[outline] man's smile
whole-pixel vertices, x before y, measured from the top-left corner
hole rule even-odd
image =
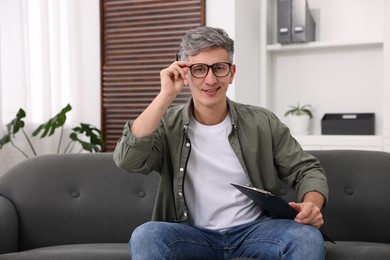
[[[218,88],[209,89],[205,89],[202,91],[209,93],[217,92],[221,87],[216,87]]]

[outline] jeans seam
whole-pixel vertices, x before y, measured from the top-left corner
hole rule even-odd
[[[210,244],[206,243],[202,243],[198,241],[181,240],[180,240],[175,240],[169,243],[167,243],[167,247],[168,245],[169,247],[177,243],[181,243],[181,242],[193,244],[198,245],[206,246],[210,246]]]
[[[249,240],[245,240],[242,244],[256,243],[263,242],[267,242],[277,244],[282,247],[285,247],[285,243],[281,242],[280,240],[266,239],[247,239]]]
[[[241,244],[247,244],[264,243],[268,243],[275,244],[279,246],[281,250],[282,256],[284,255],[287,249],[287,248],[286,244],[279,240],[265,239],[249,239],[251,240],[247,240]],[[236,246],[233,248],[237,248],[237,246]]]
[[[199,246],[210,247],[214,249],[215,250],[220,250],[224,248],[222,248],[214,247],[214,246],[208,243],[203,243],[199,241],[195,241],[181,240],[175,240],[168,243],[166,244],[168,248],[169,249],[165,252],[164,257],[166,260],[169,256],[170,252],[170,248],[175,244],[179,243],[183,243],[194,244]]]

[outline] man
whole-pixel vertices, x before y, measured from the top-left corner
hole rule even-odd
[[[180,59],[161,71],[161,91],[152,102],[134,122],[128,122],[114,152],[114,160],[118,166],[130,172],[146,174],[154,170],[160,173],[161,177],[152,221],[139,226],[133,233],[130,242],[130,249],[133,259],[230,259],[236,257],[251,257],[259,259],[324,259],[325,251],[324,241],[318,229],[323,223],[321,209],[327,200],[328,192],[327,180],[317,159],[306,153],[290,134],[288,128],[273,114],[266,109],[237,103],[228,99],[226,93],[235,76],[237,66],[233,64],[234,42],[222,29],[208,27],[200,27],[189,31],[183,38],[180,47]],[[299,203],[289,202],[299,212],[294,220],[284,220],[271,218],[242,193],[233,187],[230,183],[247,184],[278,194],[277,177],[298,191]],[[186,105],[169,108],[177,95],[186,87],[190,88],[192,96]]]

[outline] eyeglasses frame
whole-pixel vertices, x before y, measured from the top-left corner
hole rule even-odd
[[[219,78],[220,78],[228,76],[231,71],[232,63],[226,62],[218,62],[211,65],[206,64],[202,63],[196,63],[189,66],[191,74],[194,78],[203,78],[207,77],[208,74],[211,68],[213,75]],[[207,71],[205,75],[206,76],[200,77],[194,76],[192,71],[192,67],[197,65],[203,65],[207,66]],[[228,66],[228,71],[226,75],[222,76],[217,76],[214,72],[213,67],[218,64],[227,64]]]

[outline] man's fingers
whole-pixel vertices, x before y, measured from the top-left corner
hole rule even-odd
[[[312,225],[318,228],[324,223],[323,217],[321,212],[319,208],[317,207],[312,203],[297,203],[291,202],[290,205],[291,206],[299,212],[294,220],[298,223],[303,224],[307,224]]]

